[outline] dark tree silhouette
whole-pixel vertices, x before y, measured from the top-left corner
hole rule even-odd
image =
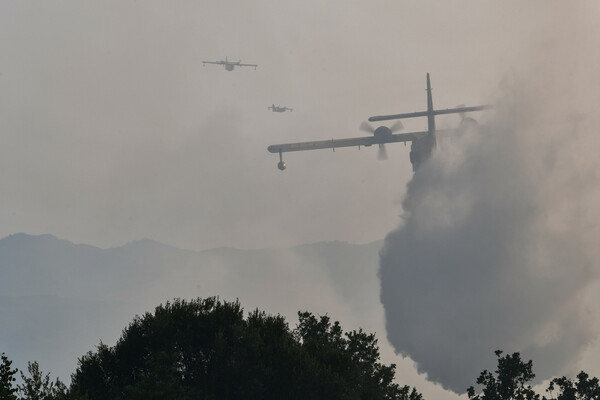
[[[389,399],[422,400],[422,396],[414,389],[394,383],[395,365],[387,366],[379,363],[380,356],[375,337],[360,330],[344,333],[337,322],[332,323],[327,316],[316,317],[310,313],[299,313],[299,324],[292,331],[282,316],[272,316],[258,310],[251,312],[245,319],[243,310],[238,302],[222,302],[216,298],[190,301],[176,300],[157,307],[154,313],[135,318],[113,348],[101,343],[95,352],[90,352],[81,358],[76,372],[72,376],[70,394],[72,398],[99,399],[284,399]]]
[[[39,369],[39,365],[36,361],[28,363],[28,370],[29,376],[27,376],[17,369],[11,370],[12,363],[3,352],[1,356],[0,373],[0,400],[62,400],[67,399],[67,390],[65,385],[58,379],[51,383],[49,374],[44,375]],[[22,383],[13,387],[13,384],[16,380],[15,375],[20,372]]]
[[[58,400],[66,398],[66,386],[57,378],[54,382],[50,381],[50,374],[48,373],[45,375],[40,371],[38,361],[28,362],[28,376],[20,372],[22,384],[18,385],[18,391],[20,395],[19,400]]]
[[[577,380],[571,380],[565,377],[555,378],[551,381],[547,390],[551,395],[551,399],[562,400],[600,400],[600,391],[599,380],[595,377],[590,379],[588,374],[582,371],[576,376]],[[553,396],[554,392],[557,388],[558,390],[556,397]]]
[[[498,367],[494,374],[484,370],[477,380],[477,384],[483,385],[482,392],[477,394],[472,386],[466,391],[470,400],[540,400],[540,395],[535,393],[528,383],[535,378],[532,366],[532,361],[523,362],[518,352],[502,357],[502,351],[495,351],[498,361]],[[598,378],[590,378],[588,374],[582,371],[577,375],[576,380],[571,380],[565,377],[555,378],[551,380],[546,390],[550,395],[549,399],[543,395],[542,400],[600,400],[600,387]]]
[[[475,390],[473,386],[467,389],[467,393],[470,400],[539,400],[539,395],[535,393],[531,386],[528,384],[535,376],[532,370],[532,361],[523,362],[518,352],[501,357],[503,351],[497,350],[495,353],[498,359],[498,367],[494,374],[485,370],[481,373],[476,382],[484,387],[481,394],[475,394]]]
[[[17,388],[12,386],[16,379],[14,376],[18,371],[17,369],[11,369],[12,361],[8,359],[4,352],[0,356],[1,363],[0,364],[0,399],[5,400],[15,400],[18,398],[16,396]]]

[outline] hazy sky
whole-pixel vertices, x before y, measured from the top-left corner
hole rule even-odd
[[[598,75],[600,34],[600,3],[593,1],[426,1],[280,0],[140,1],[108,0],[100,2],[7,0],[0,3],[0,179],[4,190],[0,206],[0,237],[21,231],[31,234],[49,233],[74,242],[110,248],[145,236],[178,247],[197,250],[220,246],[251,248],[274,247],[332,239],[361,243],[383,238],[400,224],[407,181],[412,178],[407,146],[388,145],[389,161],[377,161],[377,149],[302,152],[284,155],[289,168],[283,173],[276,168],[278,157],[265,151],[269,144],[360,136],[359,125],[371,115],[417,111],[425,109],[425,73],[431,73],[435,108],[498,102],[508,80],[544,77],[540,82],[562,83],[569,91],[568,101],[556,102],[552,111],[528,103],[544,120],[559,123],[577,111],[598,110],[600,95]],[[260,65],[228,72],[216,65],[203,66],[201,61],[227,58]],[[293,107],[293,113],[272,113],[266,108],[272,104]],[[425,120],[408,120],[405,130],[425,129]],[[458,123],[457,116],[438,117],[439,128]],[[593,139],[584,150],[591,156],[600,139]],[[530,149],[533,140],[545,140],[540,135],[525,138]],[[560,96],[563,90],[557,84],[551,95]],[[558,206],[569,208],[569,198]],[[552,191],[544,185],[545,195],[552,196]],[[588,133],[593,116],[587,115]],[[519,136],[510,138],[519,147]]]
[[[388,146],[390,161],[378,162],[376,149],[345,149],[286,155],[287,171],[276,170],[277,156],[265,151],[270,143],[360,136],[359,125],[371,115],[422,110],[425,106],[425,73],[431,72],[435,106],[441,108],[492,101],[502,78],[513,70],[531,66],[532,56],[546,49],[553,29],[567,17],[596,22],[599,8],[595,2],[575,2],[573,14],[567,14],[559,2],[423,1],[252,1],[116,1],[96,2],[60,1],[3,1],[0,6],[0,124],[3,137],[0,158],[0,177],[5,192],[0,205],[0,237],[16,232],[51,233],[68,240],[109,247],[147,236],[183,248],[202,249],[224,245],[247,248],[277,246],[334,239],[361,243],[381,238],[398,224],[405,184],[411,175],[408,151],[403,145]],[[260,65],[230,72],[212,64],[203,68],[202,61],[227,58]],[[272,103],[294,107],[293,113],[277,114],[266,109]],[[406,122],[406,129],[423,129],[425,120]],[[455,117],[439,118],[438,125],[455,123]]]

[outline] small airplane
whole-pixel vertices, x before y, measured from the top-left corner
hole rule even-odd
[[[360,129],[372,134],[372,136],[352,138],[294,143],[270,145],[267,150],[272,153],[279,153],[280,160],[277,166],[280,171],[286,170],[286,164],[281,156],[285,152],[324,149],[344,147],[364,146],[368,147],[377,144],[379,148],[379,159],[387,159],[385,143],[411,142],[410,161],[415,172],[423,162],[429,158],[436,147],[436,133],[449,133],[458,131],[462,128],[477,123],[473,118],[464,117],[464,113],[489,109],[491,105],[485,105],[470,107],[461,106],[449,109],[434,110],[433,105],[429,73],[427,73],[427,111],[379,116],[374,116],[367,119],[372,122],[421,117],[427,117],[428,129],[424,131],[405,133],[393,133],[403,128],[400,120],[390,127],[384,126],[374,128],[366,122],[362,123]],[[461,114],[463,117],[461,125],[458,129],[452,129],[436,130],[435,123],[435,116],[445,114]]]
[[[292,108],[276,106],[273,103],[273,105],[268,107],[268,109],[272,110],[274,112],[284,112],[289,110],[291,113],[293,110]]]
[[[203,61],[203,65],[208,64],[212,64],[223,65],[226,71],[231,71],[236,67],[253,67],[256,69],[258,65],[254,64],[245,64],[241,63],[241,60],[237,61],[238,62],[232,61],[228,61],[227,56],[224,61]]]

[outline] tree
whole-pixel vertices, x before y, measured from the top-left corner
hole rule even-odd
[[[467,393],[470,400],[539,400],[539,395],[535,393],[529,383],[535,376],[532,370],[532,361],[523,362],[518,352],[501,357],[503,351],[497,350],[495,353],[498,359],[498,365],[495,375],[485,370],[481,373],[476,382],[480,385],[484,386],[481,394],[475,394],[475,390],[473,386],[467,389]]]
[[[291,330],[282,316],[272,316],[256,310],[245,316],[239,302],[222,302],[216,298],[188,301],[176,300],[157,307],[153,313],[134,318],[114,347],[109,347],[101,343],[95,352],[89,352],[79,360],[77,371],[72,376],[70,395],[75,399],[215,399],[385,399],[422,400],[422,396],[414,389],[394,383],[395,365],[387,366],[379,363],[379,352],[375,336],[358,330],[344,334],[338,322],[331,323],[327,316],[318,318],[309,313],[299,313],[299,325]]]
[[[422,395],[413,388],[412,392],[408,386],[401,387],[393,382],[395,373],[395,365],[386,366],[378,362],[380,357],[377,341],[374,334],[367,334],[361,330],[344,333],[338,322],[331,323],[330,318],[326,316],[316,317],[309,312],[299,313],[299,323],[294,333],[303,350],[310,358],[310,372],[307,377],[308,381],[303,385],[307,390],[304,398],[388,399],[422,400]]]
[[[50,382],[50,374],[48,373],[44,376],[42,372],[40,371],[38,361],[28,362],[28,368],[29,376],[27,376],[21,372],[20,373],[23,383],[17,387],[20,395],[19,400],[56,400],[64,398],[66,395],[66,386],[57,378],[55,382]]]
[[[17,369],[11,370],[12,361],[8,359],[4,352],[0,356],[1,361],[0,368],[0,400],[17,400],[16,394],[17,388],[12,386],[16,379],[14,376],[18,371]]]
[[[466,391],[470,400],[539,400],[540,396],[534,392],[531,386],[527,383],[534,379],[535,375],[532,370],[532,361],[522,362],[519,352],[501,357],[502,351],[495,351],[498,361],[498,365],[495,375],[484,370],[477,379],[477,383],[484,386],[481,394],[475,394],[475,390],[472,386]],[[555,400],[600,400],[600,387],[598,377],[590,378],[588,374],[582,371],[577,375],[576,380],[571,380],[565,377],[555,378],[551,380],[546,392],[550,393],[550,399]],[[544,396],[541,400],[549,400]]]
[[[588,374],[582,371],[577,376],[576,382],[565,377],[557,378],[552,379],[547,390],[552,395],[555,389],[558,389],[557,397],[551,396],[552,399],[561,400],[600,400],[600,391],[599,380],[595,377],[590,379]]]

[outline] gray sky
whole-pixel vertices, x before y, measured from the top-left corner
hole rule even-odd
[[[360,136],[359,125],[371,115],[416,111],[425,109],[425,73],[431,73],[435,108],[495,102],[506,76],[532,77],[542,68],[551,72],[557,64],[556,81],[565,77],[576,96],[560,112],[573,113],[582,105],[599,105],[598,78],[586,79],[597,73],[600,5],[593,1],[560,2],[556,1],[341,1],[133,1],[111,0],[99,2],[6,0],[0,3],[0,178],[4,192],[0,205],[0,237],[19,232],[34,234],[49,233],[74,242],[110,248],[145,236],[178,247],[197,250],[220,246],[248,248],[274,247],[326,240],[341,240],[359,243],[380,239],[399,225],[406,185],[412,174],[406,146],[388,146],[389,161],[378,162],[376,149],[341,149],[333,153],[326,150],[285,155],[288,169],[283,173],[276,169],[277,157],[265,151],[268,144]],[[216,65],[202,66],[202,61],[227,58],[260,65],[228,72]],[[295,108],[292,113],[277,114],[266,110],[271,103]],[[425,120],[406,121],[406,130],[424,129]],[[438,119],[438,126],[450,126],[458,120],[450,116]]]
[[[425,72],[431,72],[435,105],[440,108],[491,101],[503,75],[531,63],[531,55],[544,50],[556,18],[567,18],[556,2],[498,2],[316,1],[237,1],[188,2],[132,1],[77,2],[5,1],[0,5],[0,128],[3,133],[0,175],[5,191],[0,207],[0,236],[22,231],[33,234],[51,233],[69,240],[110,248],[144,236],[191,250],[223,245],[254,248],[336,239],[362,243],[381,238],[397,225],[405,184],[411,175],[407,147],[389,145],[390,161],[378,162],[375,149],[346,149],[287,155],[288,171],[276,170],[277,157],[265,151],[273,143],[359,136],[359,124],[371,115],[422,110],[425,106]],[[225,57],[259,64],[259,68],[228,72],[216,65],[202,66],[202,60],[219,60]],[[294,113],[275,114],[266,109],[272,103],[294,107]],[[423,129],[425,121],[407,121],[406,129]],[[588,10],[573,17],[595,20]]]

